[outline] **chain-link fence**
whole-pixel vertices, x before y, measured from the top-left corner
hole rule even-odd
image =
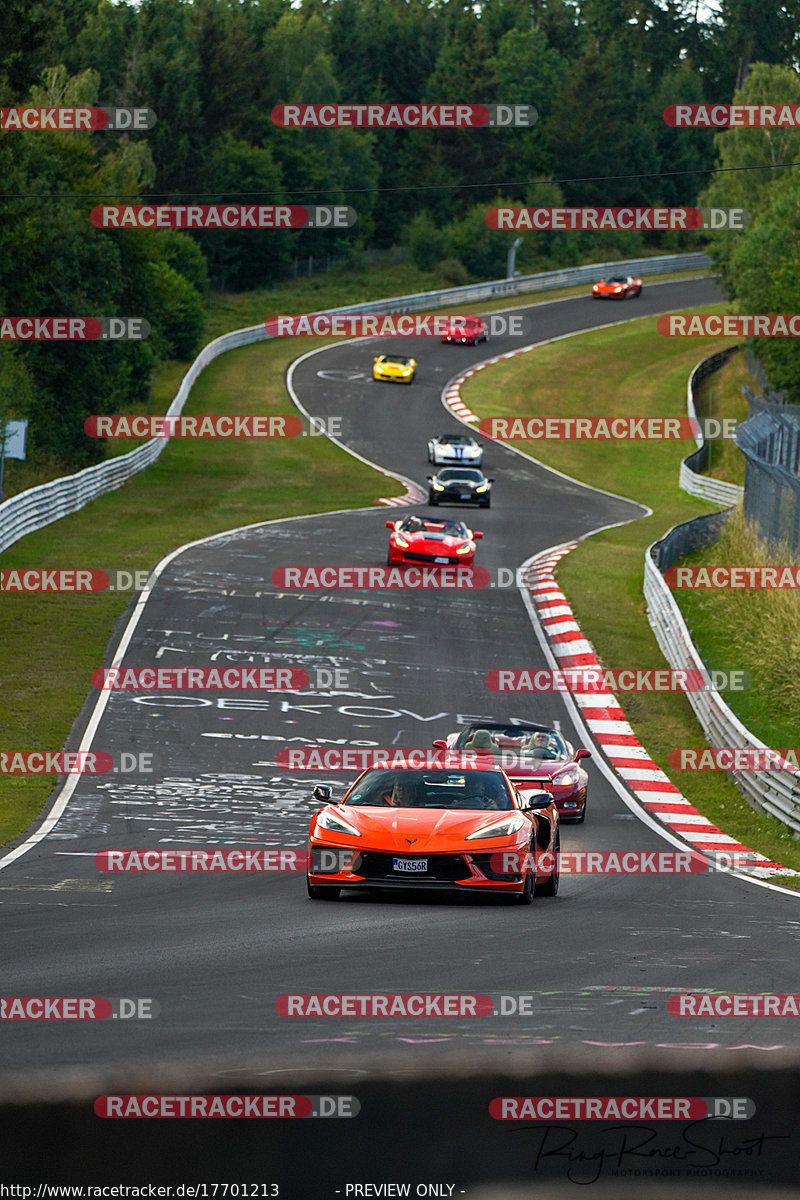
[[[735,442],[745,457],[744,515],[747,520],[755,524],[761,537],[771,545],[787,539],[793,553],[800,553],[800,407],[786,403],[786,393],[771,387],[760,362],[748,350],[747,355],[748,368],[761,389],[758,396],[746,384],[742,391],[748,402],[748,419],[735,430]]]

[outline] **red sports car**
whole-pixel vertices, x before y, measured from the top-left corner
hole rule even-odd
[[[635,297],[640,296],[642,291],[642,279],[629,276],[615,276],[606,280],[602,280],[592,286],[592,294],[594,298],[607,298],[625,300],[628,296]]]
[[[393,522],[387,521],[385,526],[391,530],[387,561],[390,566],[402,564],[473,565],[477,539],[483,538],[483,532],[472,532],[463,522],[451,520],[412,516]]]
[[[326,806],[313,815],[310,827],[308,893],[311,899],[338,899],[342,888],[390,890],[414,889],[468,893],[501,893],[529,905],[534,895],[556,896],[559,879],[559,817],[551,795],[538,789],[523,798],[504,772],[497,770],[433,768],[429,770],[404,769],[364,771],[338,803],[330,803],[331,787],[317,784],[312,795]]]
[[[445,741],[433,741],[436,747],[485,753],[488,760],[503,768],[517,788],[524,794],[531,788],[544,789],[552,793],[562,820],[580,824],[585,820],[587,800],[588,775],[579,762],[591,756],[591,751],[584,748],[576,750],[553,728],[533,723],[518,724],[477,722],[469,725],[460,732],[451,733]]]
[[[478,341],[488,341],[488,329],[482,318],[476,315],[468,315],[458,320],[451,320],[441,338],[441,343],[477,344]]]

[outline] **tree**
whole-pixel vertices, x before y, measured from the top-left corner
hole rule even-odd
[[[742,313],[800,313],[800,176],[788,171],[767,193],[767,203],[757,212],[749,229],[740,235],[730,254],[728,276]],[[795,337],[752,338],[753,349],[763,363],[771,383],[778,389],[787,388],[791,403],[800,404],[800,347]]]
[[[800,161],[800,132],[795,128],[756,128],[736,127],[715,135],[714,142],[720,169],[700,195],[699,202],[702,206],[743,207],[754,217],[769,203],[769,193],[781,176],[797,169],[782,169],[778,163]],[[733,102],[739,104],[800,104],[800,77],[788,67],[757,62],[752,66],[744,87],[734,95]],[[742,237],[741,232],[721,231],[709,236],[709,252],[720,267],[725,283],[732,284],[729,266],[731,256]]]

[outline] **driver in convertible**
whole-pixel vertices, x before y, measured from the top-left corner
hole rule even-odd
[[[537,731],[532,736],[525,747],[524,752],[534,757],[545,759],[553,759],[557,757],[550,744],[549,735],[543,731]]]

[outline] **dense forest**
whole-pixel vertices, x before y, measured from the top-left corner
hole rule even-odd
[[[484,214],[491,204],[709,204],[746,207],[754,221],[746,233],[726,234],[533,232],[525,234],[517,265],[524,273],[584,261],[709,245],[744,312],[800,312],[800,132],[795,129],[675,129],[662,119],[666,105],[740,100],[800,104],[800,0],[719,0],[713,9],[694,0],[365,0],[143,0],[136,4],[88,0],[6,0],[0,20],[0,105],[94,105],[151,108],[158,121],[145,132],[0,132],[3,219],[0,225],[0,315],[145,316],[154,330],[149,341],[111,343],[93,355],[78,343],[0,344],[0,417],[32,415],[32,451],[54,456],[74,470],[103,452],[82,434],[83,417],[143,400],[158,362],[192,357],[202,338],[204,296],[210,288],[232,291],[267,287],[290,274],[293,257],[332,255],[339,264],[357,263],[364,251],[399,246],[423,269],[437,268],[452,283],[504,276],[510,236],[487,228]],[[90,224],[94,204],[139,198],[170,202],[336,203],[353,206],[359,220],[348,230],[198,231],[102,230]],[[370,101],[534,104],[540,117],[532,129],[286,129],[273,124],[270,113],[277,104]],[[800,389],[800,361],[791,338],[756,346],[776,384]]]

